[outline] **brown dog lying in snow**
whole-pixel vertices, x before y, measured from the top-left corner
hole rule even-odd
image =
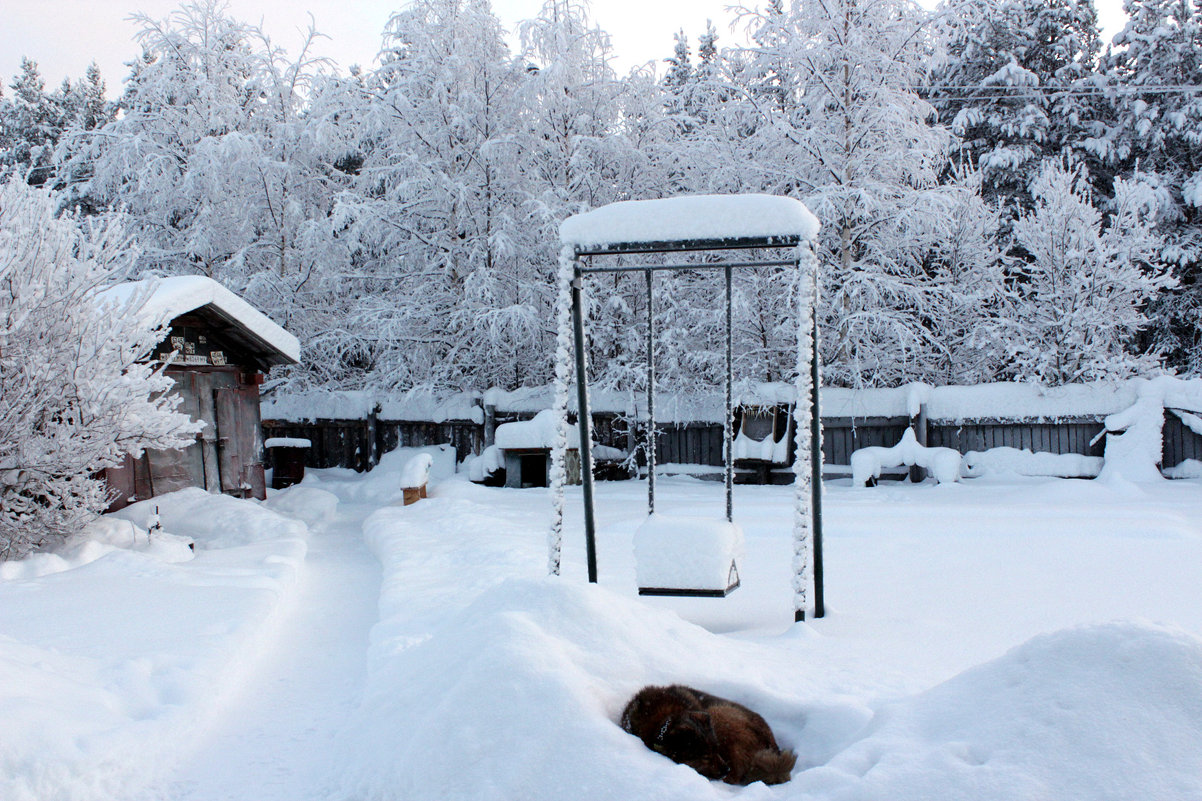
[[[665,687],[648,686],[638,692],[625,708],[621,720],[622,729],[640,738],[646,746],[678,763],[688,765],[705,777],[739,785],[762,781],[768,784],[784,783],[790,779],[797,756],[791,751],[782,751],[777,744],[769,726],[761,716],[738,703],[681,685]]]

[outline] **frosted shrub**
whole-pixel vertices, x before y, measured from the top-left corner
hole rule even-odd
[[[54,217],[55,198],[16,179],[0,186],[0,560],[15,558],[70,534],[88,517],[104,509],[109,499],[97,471],[118,464],[125,453],[140,454],[145,447],[168,448],[185,446],[197,427],[175,409],[180,399],[166,394],[173,382],[160,371],[135,361],[157,343],[162,332],[139,318],[143,295],[120,307],[99,307],[91,300],[98,286],[121,277],[132,256],[128,241],[118,226],[89,227],[82,235],[74,220]]]

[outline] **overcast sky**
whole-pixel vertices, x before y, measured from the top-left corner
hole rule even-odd
[[[49,89],[66,77],[80,77],[93,59],[99,64],[111,95],[117,94],[128,69],[123,65],[138,52],[131,38],[136,28],[126,17],[137,10],[162,19],[180,5],[179,0],[2,0],[0,12],[0,73],[6,90],[24,55],[37,61]],[[275,42],[294,54],[312,13],[317,30],[331,38],[321,41],[318,54],[332,58],[343,72],[352,64],[370,65],[379,49],[380,33],[390,13],[405,5],[405,0],[229,0],[232,16],[262,26]],[[735,40],[728,27],[735,14],[726,10],[730,0],[592,0],[593,19],[612,36],[617,67],[620,72],[647,61],[659,61],[672,52],[673,32],[683,27],[693,43],[711,18],[727,43]],[[544,0],[494,0],[493,9],[510,29],[520,20],[536,16]],[[1096,0],[1107,39],[1120,29],[1123,21],[1120,0]]]

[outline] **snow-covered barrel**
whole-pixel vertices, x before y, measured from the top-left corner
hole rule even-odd
[[[738,563],[742,557],[744,540],[741,528],[732,522],[722,519],[652,514],[637,528],[634,537],[637,581],[640,595],[675,595],[713,597],[723,597],[739,586]]]

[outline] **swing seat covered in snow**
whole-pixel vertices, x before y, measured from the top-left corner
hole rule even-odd
[[[713,597],[724,597],[740,585],[738,566],[743,550],[743,534],[740,527],[732,522],[707,518],[651,514],[637,529],[634,538],[637,583],[640,595],[663,595]]]

